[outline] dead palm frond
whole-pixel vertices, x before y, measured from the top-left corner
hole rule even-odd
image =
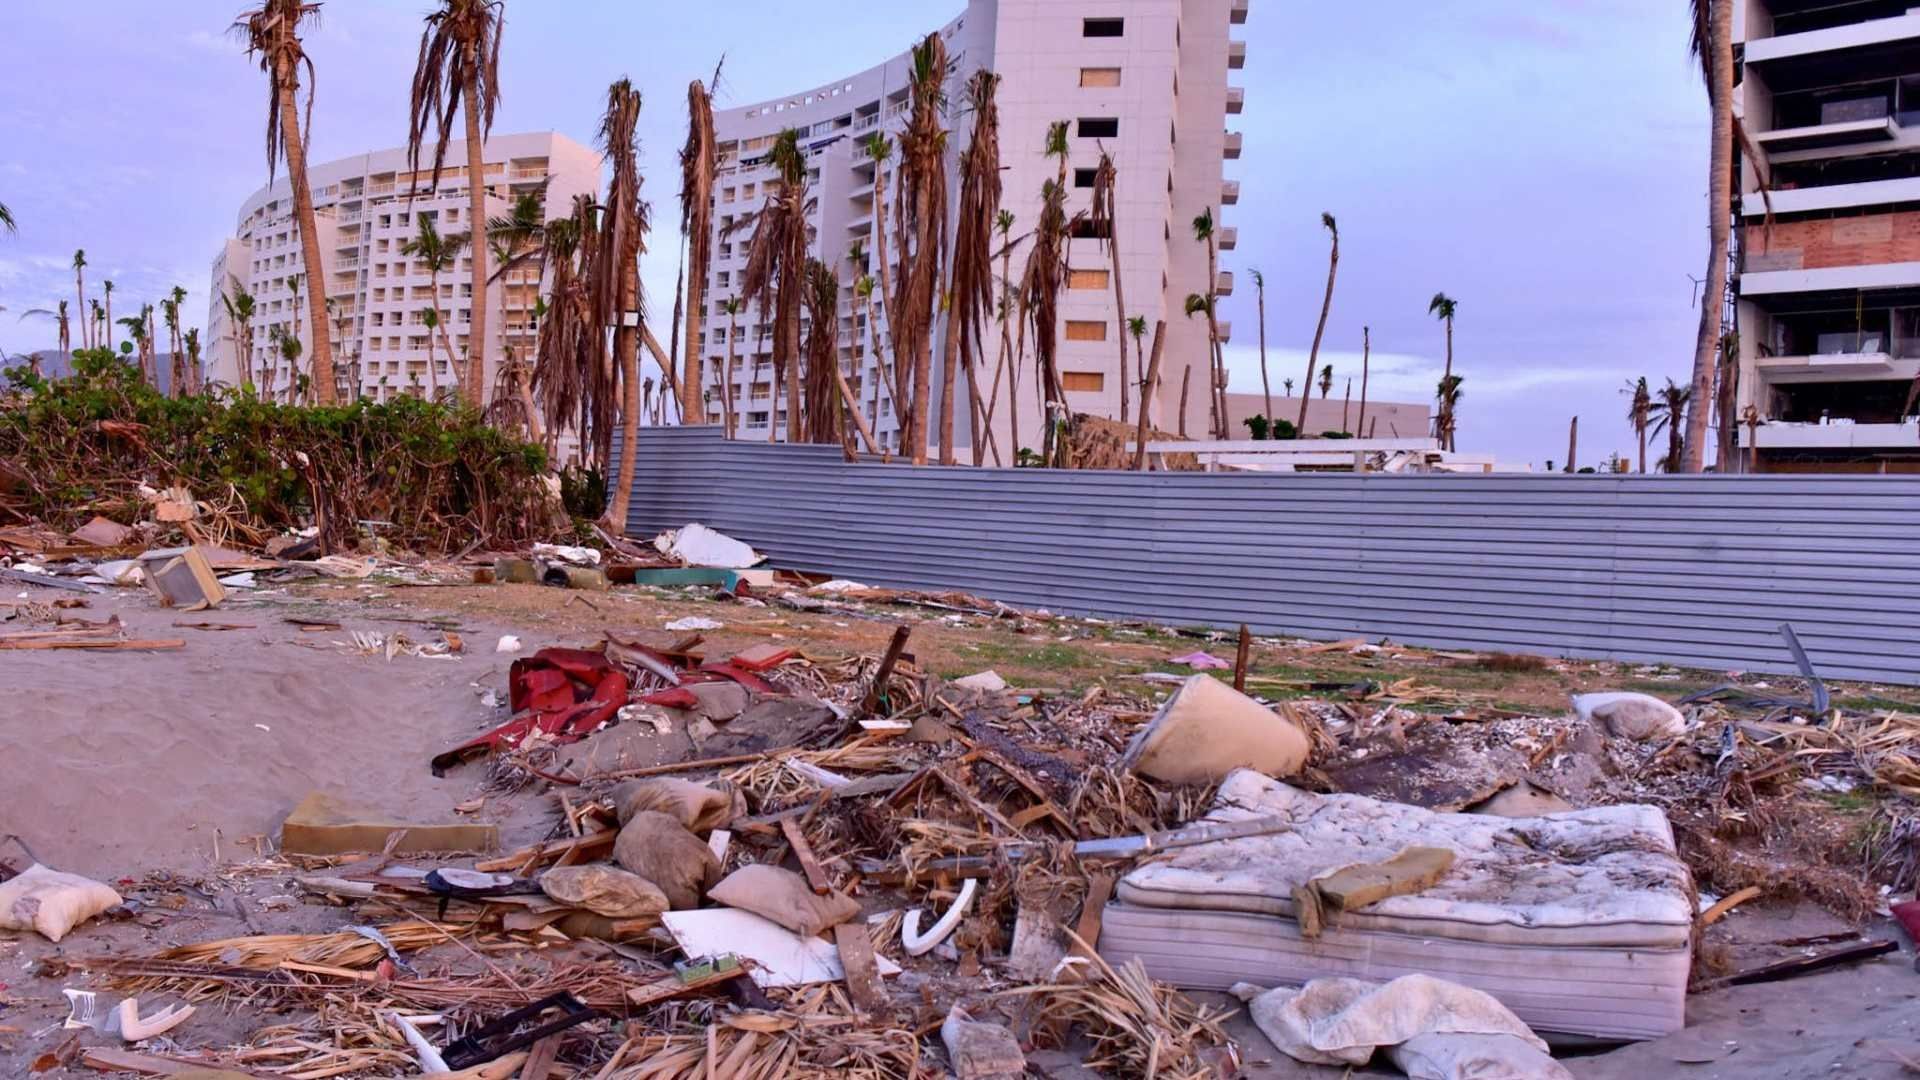
[[[710,86],[717,86],[721,68],[717,65],[710,85],[695,80],[688,87],[689,126],[687,140],[679,155],[682,172],[681,207],[681,229],[687,245],[687,284],[684,372],[680,380],[682,421],[698,412],[702,381],[701,370],[704,345],[702,336],[706,281],[711,262],[713,185],[717,163],[717,144]]]
[[[818,259],[808,259],[804,269],[804,301],[809,323],[805,349],[805,377],[803,381],[803,403],[804,437],[808,442],[826,444],[843,442],[844,427],[840,422],[838,319],[839,283],[832,270]]]
[[[985,425],[985,408],[981,400],[978,359],[984,355],[983,329],[993,310],[994,295],[992,234],[999,216],[1002,192],[997,91],[1001,77],[982,68],[967,82],[966,97],[973,120],[972,135],[960,161],[960,196],[948,297],[948,321],[941,393],[941,463],[955,463],[953,440],[954,387],[957,369],[964,367],[968,376],[973,457],[976,467],[984,462],[985,442],[993,437]]]
[[[624,530],[631,492],[640,413],[639,328],[645,312],[638,274],[639,257],[644,253],[648,210],[641,198],[636,131],[643,98],[627,78],[611,84],[600,131],[601,148],[612,170],[600,220],[600,233],[589,283],[596,328],[614,326],[611,362],[602,362],[590,389],[596,398],[595,410],[609,416],[618,401],[622,441],[617,477],[606,515],[610,526]],[[611,424],[603,429],[602,460],[610,455]]]

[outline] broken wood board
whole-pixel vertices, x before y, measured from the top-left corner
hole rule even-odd
[[[836,946],[820,938],[803,938],[758,915],[739,909],[717,908],[662,913],[661,920],[686,957],[695,958],[733,954],[753,961],[752,979],[764,989],[844,980],[846,974]],[[882,955],[874,956],[880,976],[896,975],[902,969]]]
[[[868,930],[863,921],[840,923],[833,928],[836,948],[844,973],[849,994],[857,1008],[868,1013],[884,1010],[889,1003]]]
[[[392,821],[323,792],[313,792],[303,799],[282,825],[282,850],[289,853],[313,855],[333,855],[351,852],[388,852],[392,854],[485,851],[498,849],[498,825],[479,823],[421,824]],[[394,832],[402,833],[395,847],[387,847]]]

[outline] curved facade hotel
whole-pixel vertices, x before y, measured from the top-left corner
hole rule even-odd
[[[433,306],[433,283],[422,265],[399,251],[417,232],[418,215],[430,215],[442,235],[469,231],[465,143],[450,144],[438,191],[429,193],[428,149],[419,175],[411,171],[402,148],[385,149],[309,167],[332,311],[329,329],[341,391],[381,400],[452,383],[445,352],[429,336],[422,314]],[[290,386],[289,366],[271,342],[274,327],[307,343],[313,332],[305,290],[303,257],[289,182],[285,178],[255,193],[241,207],[235,232],[213,261],[207,359],[211,376],[233,385],[269,374],[277,391]],[[597,190],[602,160],[596,152],[556,133],[494,136],[485,146],[490,215],[504,215],[521,193],[543,191],[549,213],[563,212],[575,195]],[[530,359],[535,345],[534,306],[539,287],[536,270],[518,270],[493,283],[486,360],[488,387],[507,347]],[[464,355],[469,345],[471,251],[439,279],[439,305],[455,350]],[[255,297],[252,357],[241,358],[238,328],[228,318],[221,298],[237,285]]]
[[[1042,183],[1056,177],[1058,164],[1042,154],[1048,126],[1062,119],[1070,124],[1068,215],[1088,209],[1093,168],[1104,145],[1118,165],[1117,249],[1129,315],[1168,322],[1156,426],[1174,431],[1185,372],[1193,368],[1186,427],[1197,435],[1209,428],[1205,320],[1183,316],[1185,297],[1206,291],[1207,253],[1192,237],[1191,220],[1211,209],[1222,250],[1232,250],[1236,232],[1221,221],[1222,207],[1238,201],[1238,184],[1224,180],[1224,162],[1239,156],[1240,135],[1225,131],[1223,117],[1241,110],[1242,92],[1228,86],[1229,71],[1244,64],[1244,46],[1230,32],[1246,18],[1248,0],[975,0],[941,31],[949,49],[950,162],[956,161],[970,134],[963,93],[965,81],[980,67],[999,73],[1004,207],[1017,217],[1012,236],[1022,237],[1037,219]],[[873,165],[863,149],[872,131],[895,133],[907,121],[909,56],[904,53],[865,71],[775,100],[715,113],[721,160],[716,184],[715,233],[705,323],[708,421],[722,419],[718,383],[734,332],[733,398],[744,438],[784,432],[785,400],[773,384],[770,327],[761,327],[758,305],[749,305],[732,328],[722,305],[738,293],[749,237],[725,229],[762,205],[772,174],[764,154],[781,130],[798,129],[809,163],[816,254],[849,286],[860,271],[847,262],[852,244],[874,253]],[[1072,245],[1070,275],[1061,307],[1059,363],[1071,410],[1118,418],[1120,398],[1112,267],[1104,246],[1088,239]],[[897,446],[898,424],[882,380],[874,372],[865,305],[846,288],[840,308],[841,361],[881,440]],[[1037,448],[1041,422],[1029,351],[1019,399],[1021,442]],[[994,423],[994,441],[1005,464],[1013,458],[1004,389]],[[970,436],[964,416],[955,419],[956,445],[967,447]],[[958,205],[957,164],[949,177],[949,205]],[[934,333],[936,389],[944,331]],[[1017,278],[1026,257],[1025,245],[1015,250],[1012,269]],[[889,209],[898,186],[890,174],[885,184]],[[1219,292],[1231,292],[1232,275],[1222,272]],[[962,372],[954,400],[968,400]],[[875,320],[884,323],[876,289]]]

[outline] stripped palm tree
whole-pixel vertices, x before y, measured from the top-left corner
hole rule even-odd
[[[1267,357],[1264,306],[1264,276],[1258,268],[1250,269],[1250,275],[1256,286],[1260,367],[1262,379],[1264,408],[1263,415],[1269,421],[1273,420],[1273,415]],[[1365,400],[1363,375],[1362,413],[1364,418]]]
[[[739,296],[725,298],[721,303],[722,311],[728,316],[727,345],[723,370],[717,379],[723,410],[723,427],[726,437],[733,438],[737,430],[736,404],[733,384],[736,368],[736,347],[739,334],[738,317],[745,306]]]
[[[1436,293],[1430,302],[1429,313],[1444,323],[1446,344],[1445,359],[1442,385],[1452,376],[1453,358],[1453,335],[1454,323],[1457,312],[1457,301],[1443,293]],[[1453,419],[1449,413],[1447,403],[1443,395],[1438,403],[1435,419],[1435,433],[1440,442],[1440,449],[1448,451],[1452,448],[1449,435],[1453,427]]]
[[[534,306],[537,310],[542,302],[537,292],[546,275],[545,184],[540,190],[522,193],[516,197],[508,214],[492,217],[486,225],[495,268],[491,277],[495,282],[537,260],[538,268],[534,277]],[[503,344],[503,357],[507,362],[496,378],[495,395],[504,393],[518,402],[514,409],[502,409],[499,414],[525,425],[530,441],[544,442],[544,431],[540,411],[533,400],[532,385],[534,359],[517,353]],[[501,318],[504,326],[509,293],[519,282],[509,279],[501,289]]]
[[[305,54],[300,35],[301,24],[319,19],[320,4],[303,0],[264,0],[261,7],[243,14],[232,29],[245,40],[248,56],[258,56],[262,72],[268,76],[269,86],[266,145],[271,181],[281,160],[288,168],[307,279],[313,282],[325,282],[321,243],[307,168],[306,139],[310,137],[315,76],[311,59]],[[311,361],[319,404],[332,405],[337,397],[330,340],[317,334]],[[324,288],[309,289],[312,325],[324,326]],[[297,104],[303,68],[308,86],[304,126]]]
[[[1330,232],[1329,270],[1323,304],[1309,356],[1305,383],[1295,427],[1303,438],[1306,433],[1306,419],[1310,388],[1314,379],[1318,353],[1321,345],[1330,311],[1339,259],[1339,237],[1336,219],[1329,213],[1323,212],[1321,216],[1323,226]]]
[[[236,281],[232,281],[227,292],[221,294],[221,299],[229,321],[236,327],[236,349],[239,354],[239,359],[236,365],[236,374],[243,382],[250,381],[254,345],[252,325],[257,306],[255,298]]]
[[[1057,334],[1059,318],[1059,299],[1066,275],[1066,251],[1069,227],[1063,186],[1050,179],[1043,184],[1039,219],[1019,294],[1024,326],[1032,327],[1045,426],[1042,443],[1042,460],[1050,466],[1066,468],[1071,456],[1064,427],[1065,397],[1057,369]]]
[[[88,310],[84,284],[84,270],[87,264],[84,249],[78,249],[74,254],[72,264],[76,282],[76,309],[81,318],[81,329],[82,347],[90,349],[94,346],[86,317]]]
[[[780,386],[785,388],[787,407],[786,440],[795,444],[805,439],[802,420],[800,314],[803,304],[805,267],[814,232],[806,220],[812,204],[806,184],[807,166],[796,129],[787,129],[778,134],[768,152],[767,161],[776,174],[761,209],[734,221],[727,235],[752,227],[740,292],[743,301],[757,302],[762,323],[772,310],[774,380],[776,387],[772,411],[777,417]],[[774,441],[775,427],[770,422],[769,441]]]
[[[153,372],[152,342],[148,332],[147,310],[142,310],[139,314],[122,318],[118,323],[127,329],[129,339],[135,347],[136,362],[143,382],[154,385]]]
[[[907,447],[916,466],[927,462],[931,397],[931,338],[946,252],[947,178],[945,161],[948,132],[941,121],[946,105],[944,84],[949,60],[944,39],[935,31],[912,48],[908,84],[911,105],[908,122],[899,135],[901,158],[901,192],[896,204],[896,242],[899,252],[898,297],[889,297],[888,316],[894,329],[896,356],[910,358],[912,369]]]
[[[169,337],[170,365],[168,388],[169,396],[184,396],[186,376],[179,315],[179,308],[186,295],[185,289],[176,285],[168,297],[161,299],[159,306]]]
[[[1217,318],[1217,238],[1213,213],[1209,207],[1193,219],[1192,226],[1196,241],[1205,244],[1208,255],[1208,268],[1205,312],[1208,321],[1210,362],[1209,399],[1213,438],[1224,439],[1228,437],[1224,392],[1225,385],[1224,364]]]
[[[1123,275],[1117,248],[1117,168],[1110,154],[1102,147],[1094,173],[1089,216],[1093,232],[1105,245],[1111,266],[1110,277],[1115,299],[1119,361],[1120,422],[1127,423],[1129,416],[1129,387],[1126,340],[1127,321]]]
[[[808,259],[803,267],[802,300],[808,318],[802,385],[803,439],[820,444],[844,443],[844,428],[840,420],[844,379],[840,376],[838,330],[839,283],[833,271],[820,259]],[[847,405],[852,406],[849,389]]]
[[[99,298],[89,298],[88,302],[91,308],[91,336],[95,348],[104,349],[111,349],[111,335],[106,313]]]
[[[1627,418],[1636,433],[1639,449],[1638,472],[1644,475],[1647,471],[1647,438],[1653,405],[1652,396],[1646,376],[1641,376],[1629,387],[1631,398]]]
[[[610,384],[594,392],[602,396],[619,400],[622,438],[615,485],[605,521],[615,534],[625,531],[630,505],[642,403],[639,364],[640,334],[645,311],[638,270],[648,227],[647,207],[642,199],[636,134],[642,98],[628,79],[622,79],[611,85],[600,133],[601,149],[611,169],[608,193],[604,201],[591,288],[596,301],[594,327],[614,326],[612,363],[603,372]]]
[[[606,366],[605,324],[597,321],[589,285],[597,241],[596,208],[592,194],[581,194],[574,199],[571,216],[549,220],[544,231],[544,258],[552,273],[546,313],[541,322],[532,380],[534,393],[553,449],[559,430],[572,425],[590,464],[600,464],[598,431],[611,419],[605,402],[588,402],[598,373]]]
[[[183,345],[187,355],[189,386],[189,393],[197,395],[205,391],[205,380],[201,354],[202,348],[199,328],[188,328],[183,335]]]
[[[111,298],[116,286],[111,279],[103,280],[103,297],[104,313],[103,317],[109,333],[106,343],[110,346],[111,327],[116,325],[112,312],[112,303]]]
[[[1665,387],[1659,391],[1648,411],[1651,422],[1651,430],[1656,436],[1665,433],[1668,438],[1668,452],[1659,464],[1663,472],[1676,473],[1685,471],[1683,440],[1687,422],[1687,411],[1692,398],[1690,386],[1681,386],[1668,377]]]
[[[1148,325],[1145,316],[1131,316],[1124,321],[1125,334],[1131,337],[1134,343],[1135,361],[1134,369],[1140,376],[1141,381],[1138,386],[1141,393],[1140,408],[1143,418],[1148,412],[1147,389],[1145,383],[1144,339]],[[1128,374],[1123,361],[1122,372],[1123,394],[1128,380]],[[1123,419],[1125,414],[1124,401],[1123,397]]]
[[[1714,400],[1715,353],[1722,340],[1732,210],[1733,159],[1735,118],[1733,114],[1734,80],[1733,16],[1734,0],[1691,0],[1692,27],[1689,51],[1700,60],[1711,114],[1709,168],[1709,256],[1688,399],[1699,404]],[[1700,472],[1704,467],[1709,411],[1699,406],[1687,417],[1686,432],[1674,471]]]
[[[868,305],[868,337],[874,348],[874,364],[883,369],[897,428],[904,444],[907,420],[901,386],[905,369],[897,346],[896,331],[891,306],[896,298],[886,240],[886,201],[885,168],[893,153],[893,144],[883,132],[874,132],[862,146],[873,171],[874,260],[879,264],[879,291],[887,318],[888,332],[884,343],[872,316],[872,305]]]
[[[954,465],[954,391],[957,368],[967,371],[971,443],[974,466],[982,465],[991,432],[984,427],[984,407],[979,386],[983,328],[994,306],[992,232],[999,214],[1002,195],[997,94],[1000,76],[981,68],[967,81],[966,96],[974,127],[959,166],[960,195],[948,289],[947,322],[940,403],[940,463]]]
[[[463,114],[470,220],[472,224],[471,315],[467,369],[459,375],[467,402],[477,409],[482,405],[487,338],[487,191],[483,141],[491,129],[500,98],[499,63],[504,27],[504,0],[439,0],[440,7],[426,15],[410,96],[408,150],[409,167],[418,173],[422,149],[430,135],[434,142],[431,188],[437,192],[453,131],[455,112]]]
[[[1001,349],[986,406],[986,426],[991,429],[993,415],[997,405],[1001,368],[1007,369],[1009,408],[1008,417],[1012,452],[1017,457],[1020,448],[1018,398],[1019,353],[1014,351],[1012,333],[1010,328],[1015,301],[1016,287],[1011,275],[1011,255],[1015,245],[1011,238],[1011,230],[1016,221],[1015,214],[1003,208],[996,217],[995,227],[1000,236],[1001,271],[999,276],[996,315],[1000,327]],[[996,463],[1000,461],[995,447]]]
[[[1457,406],[1462,396],[1460,388],[1464,377],[1457,375],[1449,374],[1444,376],[1438,385],[1437,396],[1441,406],[1441,418],[1439,433],[1441,448],[1449,451],[1455,449]]]
[[[711,266],[713,189],[717,163],[717,145],[710,88],[696,79],[688,87],[689,126],[687,140],[679,155],[682,172],[681,207],[681,230],[688,249],[684,372],[680,379],[682,420],[697,413],[702,383],[701,367],[704,348],[702,333],[706,279]],[[717,86],[721,70],[716,66],[711,85]]]
[[[437,397],[436,367],[438,362],[432,358],[432,330],[438,327],[447,358],[448,369],[457,382],[466,373],[461,372],[451,339],[446,330],[448,320],[440,306],[440,278],[456,266],[461,252],[471,241],[466,233],[441,234],[435,225],[433,217],[424,212],[416,216],[417,234],[399,244],[399,252],[424,265],[431,282],[432,306],[430,312],[422,312],[423,321],[429,314],[429,395]],[[469,351],[473,348],[471,335]]]

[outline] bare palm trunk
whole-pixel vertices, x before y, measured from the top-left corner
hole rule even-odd
[[[1109,232],[1107,242],[1110,257],[1113,288],[1116,306],[1116,321],[1119,351],[1119,367],[1120,421],[1123,425],[1129,421],[1130,397],[1127,358],[1127,311],[1121,262],[1117,247],[1117,238],[1119,233],[1116,199],[1115,219],[1109,222]]]
[[[1317,355],[1322,342],[1334,291],[1339,257],[1338,236],[1336,231],[1331,242],[1328,278],[1322,306],[1310,352],[1306,379],[1302,384],[1302,394],[1296,423],[1297,433],[1301,438],[1306,436],[1308,403],[1311,397],[1311,387],[1317,367]]]
[[[1366,428],[1368,397],[1368,386],[1370,370],[1370,327],[1363,327],[1363,368],[1358,430],[1360,437],[1366,437]]]
[[[911,461],[916,465],[926,465],[929,439],[929,415],[931,392],[931,310],[911,313],[913,348],[913,380],[911,401],[912,423]],[[924,277],[918,270],[913,276],[916,281],[925,281],[926,292],[933,294],[937,287],[936,268],[929,253],[934,250],[935,236],[945,223],[929,221],[931,201],[928,185],[923,182],[916,197],[918,232],[915,245],[916,262],[926,262]],[[926,307],[933,307],[931,297]]]
[[[735,354],[738,327],[737,315],[729,315],[728,344],[725,363],[725,377],[722,384],[725,398],[725,434],[731,440],[737,433],[737,417],[735,411],[735,401],[732,384],[732,379],[736,365]]]
[[[703,376],[704,344],[702,339],[705,296],[705,267],[701,254],[707,242],[705,237],[690,238],[687,264],[684,316],[684,334],[685,352],[680,383],[682,391],[680,402],[683,423],[689,422],[689,417],[699,416],[704,420],[704,410],[700,401]],[[703,191],[695,196],[704,202],[709,196]]]
[[[469,41],[463,47],[467,54],[463,109],[465,124],[469,194],[471,282],[469,343],[462,388],[467,402],[477,409],[484,407],[486,390],[485,366],[489,340],[487,335],[489,318],[486,302],[488,287],[487,259],[489,252],[486,202],[487,188],[478,103],[482,100],[478,85],[479,56],[476,43]]]
[[[326,279],[312,194],[307,169],[306,152],[296,104],[296,72],[292,61],[283,57],[276,60],[274,78],[280,82],[280,128],[300,231],[311,321],[317,326],[324,325]],[[334,405],[337,397],[330,340],[321,335],[310,351],[310,363],[318,404],[325,406]]]
[[[1675,471],[1700,472],[1704,467],[1708,423],[1713,402],[1716,354],[1721,338],[1724,312],[1732,194],[1733,115],[1732,0],[1710,0],[1709,100],[1712,111],[1709,192],[1709,261],[1702,299],[1681,463]]]
[[[1436,421],[1438,426],[1439,446],[1441,450],[1451,450],[1451,432],[1453,425],[1453,407],[1449,397],[1443,393]],[[1453,319],[1449,316],[1445,321],[1445,363],[1443,375],[1443,388],[1450,381],[1453,358]]]
[[[1186,419],[1189,400],[1192,368],[1190,364],[1183,372],[1179,412],[1179,436],[1183,439],[1188,438],[1188,431]]]
[[[1263,391],[1264,415],[1270,423],[1273,418],[1269,372],[1267,360],[1264,306],[1264,280],[1256,282],[1260,362]],[[1365,380],[1363,372],[1362,418],[1364,418]]]
[[[94,347],[89,322],[89,315],[85,297],[84,280],[84,269],[77,266],[75,270],[76,282],[76,312],[81,324],[82,349],[90,349]],[[248,366],[244,363],[239,366],[243,370]]]
[[[1217,246],[1213,234],[1207,235],[1208,257],[1207,304],[1210,350],[1210,367],[1209,390],[1210,412],[1213,416],[1213,438],[1227,439],[1222,362],[1217,315]]]
[[[1647,430],[1645,420],[1637,420],[1635,425],[1639,449],[1638,467],[1637,471],[1642,474],[1647,473]]]
[[[1156,324],[1152,357],[1142,385],[1141,405],[1137,428],[1134,470],[1145,471],[1147,458],[1146,447],[1149,435],[1149,402],[1154,394],[1159,375],[1163,354],[1166,325],[1165,320],[1158,320]],[[1136,338],[1136,353],[1139,344]]]
[[[958,463],[954,452],[954,402],[957,374],[960,358],[960,335],[961,323],[957,309],[958,259],[949,265],[949,287],[947,292],[946,331],[943,352],[943,366],[939,406],[941,415],[939,425],[940,465],[953,465]]]
[[[639,355],[642,335],[648,339],[658,364],[662,358],[649,330],[643,324],[638,327],[628,325],[629,317],[637,318],[639,293],[637,250],[634,258],[621,258],[615,308],[617,321],[613,337],[614,360],[618,364],[622,386],[621,445],[616,473],[618,479],[609,502],[607,517],[614,529],[624,534],[627,525],[634,479],[639,421],[645,405],[642,400]]]

